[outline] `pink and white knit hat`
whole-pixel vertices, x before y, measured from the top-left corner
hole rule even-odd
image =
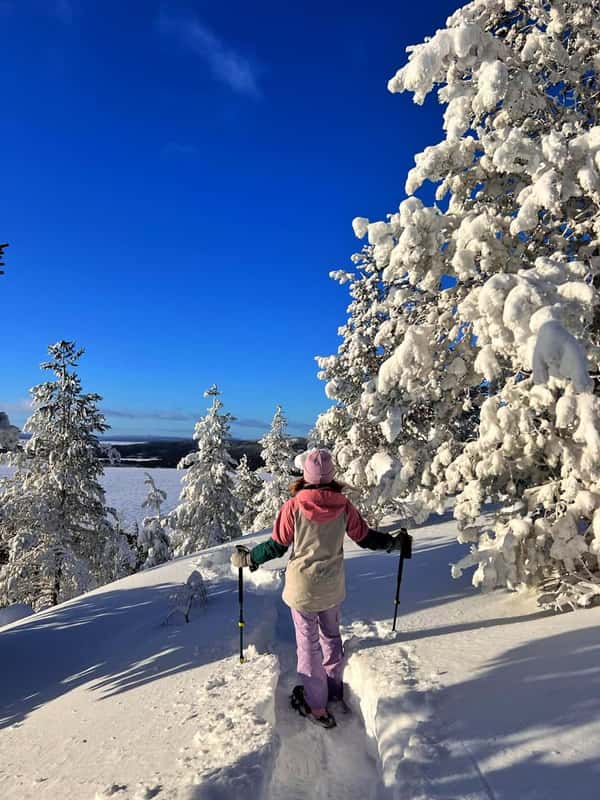
[[[317,449],[309,452],[306,457],[303,468],[303,477],[306,482],[313,485],[330,483],[334,477],[334,466],[331,454],[328,450],[322,449]]]

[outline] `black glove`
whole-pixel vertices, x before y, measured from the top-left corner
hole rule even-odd
[[[398,534],[395,536],[390,535],[390,543],[387,549],[388,553],[399,551],[405,559],[410,559],[412,556],[412,536],[408,534],[407,530],[405,528],[401,528]]]

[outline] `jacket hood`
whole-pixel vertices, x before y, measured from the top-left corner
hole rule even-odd
[[[347,502],[347,498],[339,492],[323,489],[302,489],[295,497],[296,502],[302,513],[307,519],[321,523],[331,521],[337,518],[344,512]]]

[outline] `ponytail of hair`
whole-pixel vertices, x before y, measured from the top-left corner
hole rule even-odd
[[[342,484],[334,480],[324,484],[308,484],[302,476],[290,485],[290,490],[291,496],[295,496],[300,491],[306,489],[322,489],[342,493],[344,488]]]

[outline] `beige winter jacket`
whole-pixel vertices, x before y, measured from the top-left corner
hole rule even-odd
[[[340,604],[345,599],[345,580],[343,558],[343,542],[345,533],[356,542],[360,542],[367,536],[368,526],[351,502],[341,493],[327,489],[303,489],[284,504],[279,513],[273,531],[273,540],[287,547],[292,544],[292,550],[286,571],[283,599],[288,606],[303,612],[319,612]]]

